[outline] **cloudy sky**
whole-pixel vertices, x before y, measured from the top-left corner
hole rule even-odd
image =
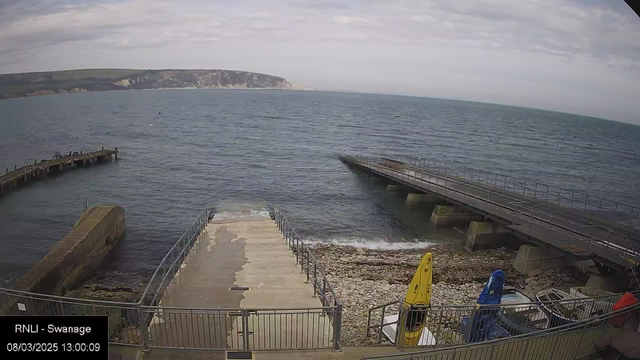
[[[0,0],[0,73],[103,67],[136,68],[217,68],[256,71],[282,76],[293,82],[318,89],[392,93],[481,101],[541,108],[577,113],[640,124],[640,18],[621,0],[460,0],[427,1],[381,0],[179,0],[102,1],[91,0]]]

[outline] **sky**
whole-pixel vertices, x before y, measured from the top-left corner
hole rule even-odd
[[[232,69],[268,73],[314,89],[412,95],[487,102],[562,111],[640,124],[640,19],[623,0],[433,0],[429,1],[379,0],[179,0],[101,1],[91,0],[0,0],[0,73],[26,72],[84,68],[135,68],[146,69],[179,68]]]

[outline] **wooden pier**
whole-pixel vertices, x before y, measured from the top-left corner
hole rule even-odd
[[[40,161],[34,160],[33,164],[28,164],[19,168],[15,167],[12,172],[8,168],[4,170],[5,174],[0,174],[0,196],[13,189],[16,189],[32,181],[47,179],[48,176],[58,174],[66,170],[78,167],[84,167],[111,161],[114,156],[116,161],[118,157],[118,148],[111,150],[102,148],[94,151],[74,153],[65,156],[61,155],[56,155],[53,159]]]

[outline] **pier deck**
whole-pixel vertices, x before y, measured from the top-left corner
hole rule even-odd
[[[637,209],[622,214],[629,225],[619,223],[601,215],[618,215],[617,209],[605,210],[600,199],[600,207],[585,202],[585,211],[562,206],[564,199],[560,194],[551,193],[547,189],[543,199],[528,196],[532,189],[524,183],[523,192],[526,196],[517,194],[523,185],[514,181],[513,185],[506,180],[502,182],[496,180],[495,185],[473,181],[457,175],[455,171],[449,173],[388,159],[377,159],[348,156],[341,156],[341,161],[421,192],[434,194],[448,202],[507,225],[509,231],[522,238],[541,246],[553,248],[576,260],[593,259],[612,267],[622,269],[629,266],[630,261],[639,261],[640,239],[640,230],[630,225],[635,223],[639,215]],[[558,205],[548,200],[549,195],[557,197]],[[579,201],[572,194],[571,205]],[[544,192],[536,187],[535,192]],[[510,187],[511,191],[505,191]]]
[[[117,148],[113,150],[103,149],[80,154],[62,156],[52,159],[39,162],[35,161],[31,164],[27,164],[20,168],[16,168],[10,172],[8,168],[0,169],[0,196],[9,190],[17,188],[32,181],[44,179],[50,175],[57,174],[67,169],[101,163],[108,161],[114,156],[117,160],[118,152]]]

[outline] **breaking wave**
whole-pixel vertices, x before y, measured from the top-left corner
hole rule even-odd
[[[424,249],[429,248],[436,244],[435,242],[419,241],[415,238],[413,242],[408,241],[400,242],[389,242],[382,238],[376,239],[368,239],[353,237],[344,237],[324,239],[312,237],[303,240],[311,246],[318,244],[328,244],[342,246],[350,246],[358,248],[363,248],[377,250],[403,250]]]
[[[270,218],[269,211],[265,210],[227,210],[229,211],[216,212],[213,218],[218,220],[222,219],[245,218],[257,219],[260,218]]]

